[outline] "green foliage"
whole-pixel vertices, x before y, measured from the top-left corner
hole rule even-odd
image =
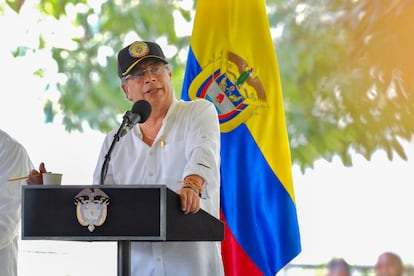
[[[18,13],[23,5],[25,1],[23,0],[6,0],[6,2],[14,11]],[[1,6],[0,9],[1,10],[2,10]]]
[[[409,0],[350,1],[294,0],[266,0],[271,28],[281,30],[281,36],[274,36],[284,96],[286,116],[293,160],[304,170],[320,158],[329,160],[338,155],[345,165],[352,165],[351,152],[355,151],[370,159],[375,150],[384,150],[391,160],[395,153],[406,160],[404,149],[400,145],[401,140],[411,140],[414,132],[413,116],[414,108],[414,82],[411,76],[414,57],[414,25],[410,23],[414,15],[414,7]],[[85,121],[93,128],[106,132],[118,125],[117,117],[130,107],[131,103],[126,100],[120,88],[116,72],[116,51],[122,48],[133,37],[149,40],[163,39],[176,48],[170,59],[174,70],[174,84],[179,97],[186,62],[179,57],[188,50],[189,37],[177,37],[174,14],[178,15],[188,21],[193,18],[196,0],[191,8],[185,8],[181,0],[103,0],[99,1],[77,0],[41,0],[38,7],[43,14],[62,20],[75,10],[72,24],[83,31],[72,39],[74,46],[53,49],[53,57],[65,79],[57,84],[61,94],[59,103],[64,115],[64,123],[68,131],[81,130]],[[52,121],[56,111],[49,100],[45,105],[46,121]],[[7,4],[17,12],[21,10],[24,0],[7,0]],[[15,56],[23,56],[32,49],[22,46],[13,51]],[[40,34],[39,41],[39,50],[47,47],[48,40]],[[34,75],[44,77],[40,68]]]
[[[413,58],[412,52],[414,27],[408,21],[414,14],[414,8],[410,1],[359,1],[271,1],[270,7],[274,6],[275,13],[269,15],[270,21],[283,26],[283,35],[275,41],[276,46],[286,107],[286,113],[293,160],[304,169],[320,158],[331,160],[334,155],[339,155],[345,165],[353,165],[350,156],[351,149],[370,159],[373,153],[379,149],[385,150],[389,159],[393,159],[394,153],[406,160],[406,156],[400,144],[401,140],[411,141],[414,130],[414,124],[408,122],[413,114],[414,103],[413,82],[410,77]]]
[[[71,38],[76,45],[75,49],[59,48],[53,49],[53,57],[58,65],[58,70],[66,76],[66,82],[57,84],[61,95],[59,102],[64,115],[63,123],[68,131],[82,130],[82,126],[85,121],[93,128],[106,132],[118,125],[117,116],[130,108],[131,103],[127,101],[120,87],[120,83],[116,71],[116,51],[132,41],[125,42],[127,34],[134,33],[143,40],[154,40],[160,37],[166,37],[169,43],[181,47],[188,47],[188,39],[177,38],[175,34],[174,19],[171,12],[175,7],[172,2],[158,1],[109,1],[95,2],[90,4],[86,1],[68,1],[64,0],[54,1],[45,0],[40,3],[39,8],[42,12],[57,18],[62,18],[66,16],[66,11],[69,7],[78,11],[72,25],[80,27],[83,31],[82,36]],[[178,76],[183,75],[183,65],[177,66]],[[178,64],[176,55],[170,59],[173,66]],[[180,12],[188,17],[189,11],[180,8]],[[53,110],[47,109],[48,113],[53,113]],[[39,41],[44,42],[44,38],[40,37]],[[175,87],[181,87],[181,81]],[[46,114],[49,118],[53,118],[51,114]],[[147,11],[157,11],[156,13]]]

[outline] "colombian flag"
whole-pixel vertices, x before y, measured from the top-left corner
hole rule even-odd
[[[218,111],[221,129],[221,217],[225,224],[225,239],[222,245],[222,254],[226,275],[274,275],[301,252],[301,248],[291,171],[291,158],[285,121],[280,79],[277,60],[271,36],[264,0],[198,0],[183,88],[182,100],[205,98],[214,103]]]

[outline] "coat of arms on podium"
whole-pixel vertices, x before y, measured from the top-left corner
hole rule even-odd
[[[107,206],[109,202],[110,197],[101,190],[97,188],[87,188],[78,193],[75,197],[76,213],[77,218],[79,223],[83,226],[87,226],[89,231],[92,232],[94,231],[96,226],[101,226],[105,222],[107,215]]]

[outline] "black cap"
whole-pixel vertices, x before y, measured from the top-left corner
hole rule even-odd
[[[168,63],[162,50],[160,46],[153,42],[139,41],[135,41],[121,50],[118,54],[118,76],[121,78],[125,76],[136,66],[142,61],[149,58],[153,58],[158,59],[164,62],[164,63]]]

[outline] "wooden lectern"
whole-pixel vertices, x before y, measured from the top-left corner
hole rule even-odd
[[[222,241],[224,237],[224,224],[213,216],[201,209],[198,213],[186,215],[181,212],[179,196],[164,185],[24,185],[22,192],[22,240],[58,240],[81,241],[118,241],[118,276],[130,276],[130,241]]]

